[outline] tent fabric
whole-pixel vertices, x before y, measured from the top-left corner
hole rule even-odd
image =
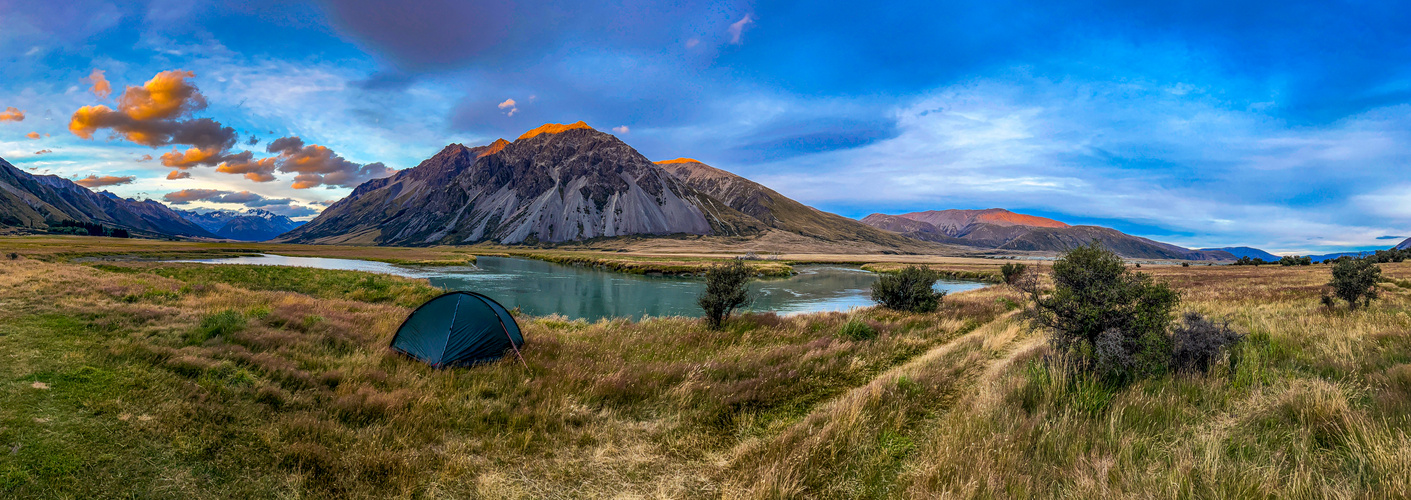
[[[456,291],[433,298],[412,312],[397,331],[391,342],[391,348],[438,368],[472,365],[500,359],[508,350],[516,349],[524,343],[521,330],[511,315],[503,306],[486,296],[472,292]]]

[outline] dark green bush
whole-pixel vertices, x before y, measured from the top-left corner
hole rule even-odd
[[[1202,315],[1194,312],[1187,312],[1183,318],[1183,324],[1175,328],[1172,337],[1172,368],[1179,372],[1208,374],[1211,368],[1227,353],[1231,355],[1231,370],[1235,368],[1238,361],[1233,348],[1242,341],[1244,336],[1234,331],[1226,322],[1216,323]]]
[[[1354,310],[1360,305],[1370,305],[1371,301],[1378,298],[1376,287],[1377,282],[1381,280],[1381,269],[1370,259],[1343,259],[1339,258],[1332,270],[1332,279],[1328,284],[1332,289],[1335,296],[1347,302],[1350,309]]]
[[[888,309],[923,313],[935,311],[946,292],[936,292],[932,286],[941,277],[939,272],[918,266],[909,266],[896,273],[883,274],[872,286],[872,299]]]
[[[727,264],[713,266],[705,272],[706,289],[698,298],[698,303],[705,313],[705,317],[710,328],[718,330],[734,311],[748,304],[750,298],[747,285],[753,274],[743,262],[738,260]]]
[[[1002,265],[1001,272],[1003,279],[1006,284],[1013,285],[1017,283],[1027,269],[1026,264],[1009,263]]]
[[[1074,366],[1119,379],[1127,379],[1161,373],[1169,366],[1171,342],[1167,331],[1171,322],[1172,311],[1179,301],[1179,295],[1166,284],[1154,281],[1147,275],[1130,271],[1119,256],[1095,242],[1073,249],[1056,260],[1051,273],[1055,288],[1046,294],[1035,289],[1031,294],[1033,306],[1029,314],[1036,325],[1050,331],[1052,344],[1061,353],[1074,358]]]

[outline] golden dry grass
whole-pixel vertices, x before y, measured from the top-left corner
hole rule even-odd
[[[1234,367],[1223,365],[1208,376],[1173,375],[1112,389],[1035,361],[1048,351],[1042,334],[1028,330],[1012,312],[1019,295],[1001,286],[949,296],[936,314],[918,315],[875,310],[795,316],[747,315],[718,333],[684,318],[586,322],[523,317],[529,373],[512,360],[467,370],[433,371],[382,348],[408,309],[384,290],[415,295],[421,284],[406,279],[377,290],[327,285],[295,292],[236,274],[166,273],[142,265],[98,268],[50,259],[0,260],[0,445],[0,491],[19,497],[104,495],[152,497],[775,498],[1402,498],[1411,493],[1411,290],[1384,283],[1384,299],[1356,312],[1324,308],[1318,301],[1328,267],[1143,267],[1183,292],[1183,308],[1226,319],[1249,336]],[[881,335],[859,342],[838,335],[848,321],[865,322]],[[1411,276],[1411,264],[1384,264],[1386,274],[1400,281]]]

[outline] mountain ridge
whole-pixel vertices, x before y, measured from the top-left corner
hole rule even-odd
[[[330,206],[314,220],[278,238],[286,242],[425,245],[436,244],[466,244],[488,241],[504,244],[577,241],[636,234],[653,235],[674,234],[740,236],[756,234],[763,229],[757,222],[678,181],[618,138],[579,123],[549,124],[533,129],[512,142],[500,140],[473,148],[454,143],[415,167],[360,185],[347,197]]]
[[[894,215],[875,213],[862,219],[862,223],[911,237],[935,242],[1001,250],[1051,252],[1062,252],[1095,240],[1124,257],[1139,258],[1189,260],[1236,260],[1230,252],[1193,250],[1123,233],[1114,229],[1097,226],[1071,225],[1051,219],[1017,213],[1003,209],[965,210],[961,208]]]
[[[25,173],[0,157],[0,225],[42,230],[48,228],[50,224],[68,221],[96,224],[125,229],[137,235],[202,237],[215,238],[213,234],[183,218],[169,207],[157,201],[126,199],[105,191],[96,193],[67,179],[51,175],[37,176]]]

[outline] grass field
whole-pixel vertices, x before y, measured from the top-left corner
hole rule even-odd
[[[933,315],[874,310],[789,316],[750,313],[717,332],[684,318],[584,322],[555,317],[523,318],[527,370],[512,360],[470,369],[437,371],[392,354],[384,347],[409,308],[437,292],[423,282],[354,272],[177,264],[70,262],[30,241],[0,240],[0,252],[33,256],[0,259],[0,496],[201,498],[352,497],[579,498],[583,497],[762,498],[1286,497],[1389,498],[1411,496],[1411,290],[1384,283],[1382,300],[1365,310],[1324,309],[1318,302],[1328,267],[1143,267],[1183,292],[1183,307],[1226,319],[1249,336],[1234,370],[1225,365],[1208,376],[1169,376],[1114,390],[1035,363],[1047,350],[1043,337],[1016,321],[1019,294],[1000,286],[950,295]],[[431,260],[459,253],[459,249],[373,249],[379,258]],[[1411,277],[1411,264],[1384,264],[1384,271],[1401,284]]]

